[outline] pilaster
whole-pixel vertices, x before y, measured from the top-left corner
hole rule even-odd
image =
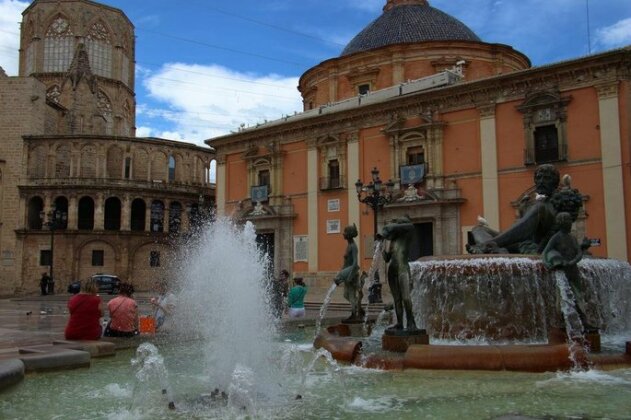
[[[618,81],[596,86],[599,101],[600,131],[600,138],[602,162],[605,215],[605,224],[607,239],[607,249],[608,257],[626,261],[628,257],[627,251],[626,234],[627,230],[626,226],[623,183],[621,152],[621,144],[619,110],[619,100]]]
[[[499,229],[500,225],[499,208],[499,194],[498,171],[496,130],[495,103],[487,104],[478,107],[480,114],[480,130],[481,152],[483,209],[485,219],[488,221],[489,225],[495,229]]]

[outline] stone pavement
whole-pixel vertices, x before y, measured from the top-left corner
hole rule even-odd
[[[19,382],[30,372],[86,367],[90,365],[90,359],[112,355],[119,349],[132,348],[146,340],[144,336],[128,339],[107,338],[96,341],[65,341],[64,331],[68,318],[67,302],[72,295],[64,293],[55,295],[43,296],[38,295],[0,299],[0,390]],[[298,326],[313,325],[320,315],[321,302],[305,302],[307,317],[298,319],[283,318],[283,325]],[[325,324],[338,323],[350,314],[349,304],[334,298],[326,314]],[[150,293],[136,293],[135,297],[139,305],[140,315],[150,315],[153,311],[149,301]],[[374,316],[384,305],[372,305],[368,313]],[[105,305],[114,296],[101,295]]]
[[[44,344],[49,344],[54,341],[64,339],[64,330],[69,316],[66,305],[71,295],[64,293],[47,296],[32,296],[0,299],[0,349],[12,348]],[[334,299],[326,313],[327,323],[332,323],[351,314],[349,304]],[[319,315],[321,302],[307,301],[306,305],[307,313],[306,318],[293,320],[285,319],[286,324],[313,324]],[[142,292],[134,295],[139,304],[140,314],[147,315],[153,313],[149,303],[150,293]],[[114,296],[106,295],[101,295],[105,305]],[[378,305],[369,312],[382,310],[382,305]]]

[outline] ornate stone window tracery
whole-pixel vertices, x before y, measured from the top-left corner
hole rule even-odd
[[[111,77],[112,69],[112,50],[111,39],[109,31],[104,23],[98,20],[97,22],[93,23],[86,37],[85,43],[88,53],[91,68],[94,73],[100,76],[107,77]]]
[[[109,135],[113,134],[113,115],[112,106],[111,102],[106,94],[102,91],[97,91],[97,105],[102,117],[105,121],[105,134]]]
[[[516,108],[523,114],[525,146],[524,151],[524,164],[528,165],[567,160],[567,107],[572,97],[562,97],[556,92],[537,92],[526,96],[524,103]]]
[[[69,22],[65,17],[58,15],[51,23],[46,32],[44,43],[44,61],[43,72],[63,72],[67,71],[72,61],[74,55],[75,39],[75,35]]]

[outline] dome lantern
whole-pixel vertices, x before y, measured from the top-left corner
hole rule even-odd
[[[383,11],[387,11],[397,6],[402,5],[420,5],[425,6],[429,5],[427,1],[428,0],[387,0],[386,4],[383,8]]]

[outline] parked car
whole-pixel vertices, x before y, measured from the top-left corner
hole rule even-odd
[[[96,281],[99,293],[117,294],[120,289],[121,280],[117,276],[113,275],[105,274],[96,274],[91,277]],[[74,294],[79,293],[81,286],[81,280],[71,283],[68,287],[68,293]]]

